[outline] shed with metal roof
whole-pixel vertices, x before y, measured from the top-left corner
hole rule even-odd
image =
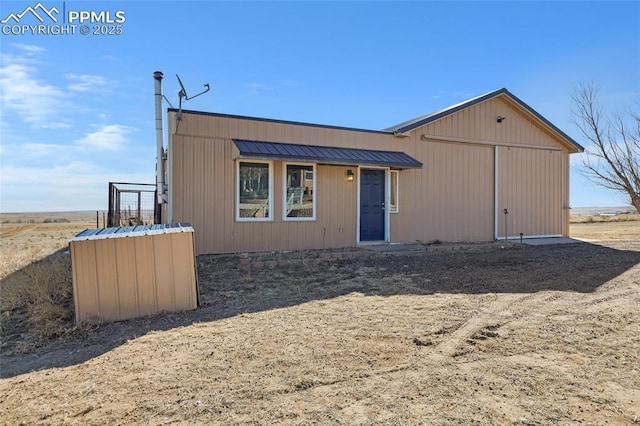
[[[165,312],[192,310],[198,306],[197,280],[195,264],[193,227],[187,223],[178,223],[123,227],[83,230],[69,241],[72,263],[73,289],[76,322],[105,322],[122,320]]]

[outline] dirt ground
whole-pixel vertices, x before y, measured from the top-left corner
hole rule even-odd
[[[640,239],[615,240],[601,228],[604,242],[545,246],[496,243],[461,245],[410,246],[408,250],[383,252],[361,249],[255,254],[249,267],[241,265],[238,256],[200,256],[197,263],[201,307],[196,311],[163,315],[87,328],[28,354],[14,355],[7,348],[0,361],[0,424],[557,424],[640,424]]]

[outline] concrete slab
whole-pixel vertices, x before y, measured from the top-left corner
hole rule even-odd
[[[416,251],[420,251],[424,250],[424,246],[420,244],[412,243],[378,243],[374,244],[362,244],[358,246],[361,248],[373,251],[386,252],[401,252]]]
[[[559,244],[563,244],[582,243],[580,240],[567,237],[552,237],[550,238],[539,238],[523,239],[523,243],[534,246],[545,245]]]

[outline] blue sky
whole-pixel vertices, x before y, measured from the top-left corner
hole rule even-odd
[[[581,80],[598,83],[602,100],[611,111],[628,107],[640,91],[640,2],[334,2],[42,1],[44,8],[58,8],[58,18],[72,11],[108,12],[112,21],[118,11],[124,12],[120,35],[81,35],[78,22],[75,35],[28,34],[0,34],[1,138],[0,212],[90,210],[106,210],[108,181],[154,183],[155,155],[153,71],[164,71],[164,94],[177,105],[178,85],[174,75],[179,74],[191,95],[202,90],[204,82],[212,85],[209,93],[185,103],[184,108],[191,109],[379,130],[504,86],[576,140],[585,143],[571,119],[571,91]],[[580,156],[572,156],[571,199],[573,207],[625,205],[625,197],[593,185],[576,172]],[[0,21],[39,2],[1,1]],[[19,24],[40,24],[33,15],[24,15]]]

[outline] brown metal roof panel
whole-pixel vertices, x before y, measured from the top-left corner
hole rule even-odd
[[[259,158],[304,161],[329,164],[362,165],[374,165],[401,168],[422,168],[422,163],[403,152],[347,148],[272,142],[253,141],[234,139],[234,143],[240,152],[241,156],[247,158]]]

